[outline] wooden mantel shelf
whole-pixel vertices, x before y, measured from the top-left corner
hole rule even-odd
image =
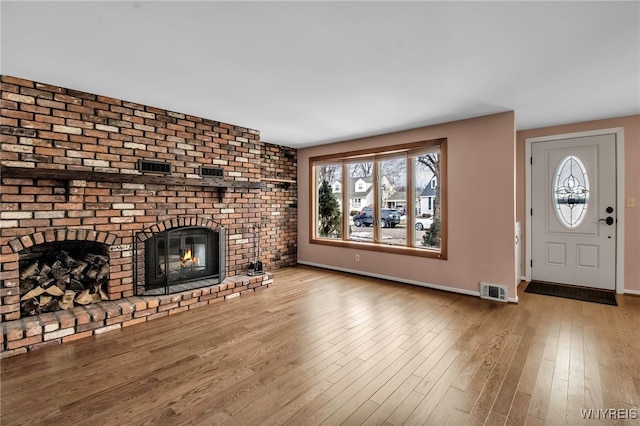
[[[297,180],[290,179],[272,178],[261,178],[261,181],[273,182],[288,183],[293,183],[293,184],[297,183]]]
[[[172,176],[153,174],[134,174],[103,172],[51,169],[14,167],[0,166],[0,177],[7,178],[45,179],[56,180],[83,180],[99,182],[136,183],[170,185],[196,186],[201,187],[215,187],[225,190],[228,188],[239,188],[258,189],[263,187],[262,182],[231,181],[215,178],[206,177],[201,179]]]

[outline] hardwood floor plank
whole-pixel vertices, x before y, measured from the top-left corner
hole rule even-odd
[[[513,400],[516,394],[516,390],[521,379],[524,370],[525,364],[532,346],[535,330],[530,326],[523,326],[525,331],[522,334],[511,364],[509,367],[504,380],[501,386],[491,411],[505,416],[505,420],[511,408]]]
[[[575,359],[584,360],[584,337],[582,324],[578,324],[574,323],[572,326],[571,334],[570,353],[570,357]]]
[[[528,414],[531,396],[528,394],[521,392],[516,392],[511,405],[505,424],[509,426],[520,426],[525,424]]]
[[[640,407],[640,399],[636,393],[632,375],[624,374],[624,372],[630,372],[634,375],[635,365],[640,356],[639,354],[628,352],[629,345],[626,340],[623,330],[618,329],[609,335],[609,340],[612,350],[615,355],[614,366],[615,378],[621,402],[632,407]]]
[[[346,420],[353,406],[358,407],[368,399],[375,391],[379,387],[386,382],[383,372],[402,355],[403,351],[399,348],[395,348],[394,352],[389,353],[382,351],[353,372],[348,375],[325,392],[326,395],[332,398],[331,402],[315,413],[311,420],[311,423],[321,423],[326,421],[330,424],[339,424]],[[374,390],[366,390],[368,384],[375,380]]]
[[[309,423],[309,419],[321,408],[325,406],[332,400],[323,393],[314,398],[306,404],[300,409],[287,421],[283,424],[285,425],[296,426],[308,424],[314,424],[313,423]],[[275,424],[280,424],[279,422]],[[319,423],[314,423],[317,424],[321,424]]]
[[[622,397],[616,378],[615,369],[605,365],[601,365],[599,370],[602,387],[603,408],[612,408],[616,409],[625,407]]]
[[[561,378],[554,376],[552,381],[548,411],[546,416],[545,423],[551,425],[564,425],[566,422],[567,412],[568,382]]]
[[[403,425],[409,416],[415,409],[424,398],[425,396],[419,393],[412,391],[396,408],[387,419],[387,423],[388,423],[394,426],[398,426]],[[408,426],[412,423],[407,423]]]
[[[469,425],[616,424],[612,421],[582,420],[580,409],[631,408],[640,404],[640,298],[617,294],[618,307],[524,293],[524,285],[518,287],[519,304],[502,304],[473,297],[309,267],[293,267],[275,271],[275,285],[266,290],[120,330],[1,360],[0,422],[4,424],[143,425],[276,425],[337,424],[398,425],[435,424]]]
[[[492,410],[484,425],[489,426],[500,426],[505,425],[506,421],[506,415],[493,411]]]
[[[548,412],[551,388],[553,380],[554,362],[547,359],[543,359],[540,364],[535,386],[532,393],[529,408],[528,417],[534,417],[541,420],[545,420]]]
[[[571,351],[572,331],[572,324],[570,318],[566,318],[562,321],[557,344],[557,348],[555,358],[554,377],[567,381],[568,381]]]
[[[289,381],[284,381],[283,392],[275,394],[271,393],[271,389],[267,390],[268,399],[273,399],[279,406],[284,407],[290,404],[294,400],[309,391],[309,388],[315,387],[317,381],[321,381],[330,385],[327,388],[334,384],[325,379],[326,377],[332,374],[340,368],[341,368],[338,364],[332,363],[323,370],[310,378],[303,378],[298,385],[298,381],[287,382]],[[327,389],[325,388],[323,392]]]
[[[449,426],[453,426],[468,425],[470,422],[469,418],[471,418],[469,414],[459,410],[455,409],[453,411],[444,424]]]
[[[457,359],[460,354],[460,351],[450,349],[443,353],[434,352],[430,358],[438,354],[440,357],[429,371],[424,376],[420,383],[416,386],[414,390],[425,395],[429,393],[435,384]],[[430,363],[428,358],[422,365]]]
[[[384,423],[394,411],[407,397],[413,390],[421,378],[417,376],[410,375],[381,403],[376,411],[371,414],[369,418],[365,420],[364,425],[378,425]]]
[[[450,386],[445,393],[434,409],[423,424],[437,426],[445,424],[447,420],[455,409],[455,404],[458,399],[463,396],[463,392],[455,388]]]
[[[568,387],[567,412],[567,418],[575,418],[574,423],[577,425],[585,424],[584,420],[578,417],[581,409],[587,408],[585,400],[585,382],[584,359],[575,358],[571,357]]]
[[[524,424],[526,426],[545,426],[545,424],[544,420],[542,420],[536,417],[530,416],[528,416]]]
[[[451,357],[455,356],[448,367],[432,386],[424,398],[419,402],[417,407],[413,411],[406,420],[407,424],[420,424],[426,421],[444,397],[446,393],[451,386],[460,366],[463,361],[458,355],[460,352],[452,350]]]
[[[497,396],[501,388],[509,368],[512,362],[521,338],[520,336],[510,335],[506,338],[505,347],[488,377],[485,385],[479,395],[470,412],[470,416],[474,419],[474,423],[483,425],[490,415]]]
[[[597,352],[597,339],[593,331],[594,325],[583,327],[585,358],[584,362],[585,380],[585,408],[592,408],[596,409],[604,406],[600,376],[600,364]]]
[[[545,344],[543,355],[543,359],[551,361],[555,364],[556,359],[558,352],[559,338],[548,334]]]
[[[416,368],[424,362],[426,358],[421,355],[416,355],[409,361],[390,379],[375,392],[370,398],[373,401],[379,404],[384,404],[386,400],[402,386],[403,386],[410,377],[417,378],[419,377],[413,374]],[[412,391],[417,383],[411,388]]]
[[[482,355],[482,363],[474,374],[465,390],[464,397],[457,401],[456,408],[462,411],[469,413],[475,404],[486,384],[505,347],[505,344],[508,339],[509,330],[503,328],[495,337],[491,342],[489,347],[485,349]]]
[[[378,409],[379,405],[370,400],[367,400],[355,410],[350,409],[353,413],[348,417],[340,424],[351,425],[360,425],[364,423],[366,419],[370,417],[372,413]],[[325,424],[337,424],[332,422],[332,419],[330,419]]]
[[[482,339],[470,359],[462,366],[460,371],[455,380],[454,387],[465,392],[476,375],[481,375],[482,372],[478,373],[485,361],[489,353],[495,352],[496,348],[494,347],[497,338],[497,334],[500,329],[505,318],[507,318],[508,311],[504,309],[494,309],[491,315],[486,318],[487,323],[482,331],[478,334]],[[472,403],[470,400],[463,411],[468,412]],[[475,380],[480,382],[480,379]]]
[[[633,382],[636,393],[636,399],[640,400],[640,379],[638,379],[632,378]],[[640,403],[639,406],[640,408]]]

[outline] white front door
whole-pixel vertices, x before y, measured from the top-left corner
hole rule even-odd
[[[610,134],[534,142],[531,145],[531,218],[532,230],[531,234],[532,254],[531,276],[533,280],[567,284],[611,290],[615,290],[616,258],[616,142],[614,134]]]

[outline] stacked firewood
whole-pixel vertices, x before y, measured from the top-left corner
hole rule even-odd
[[[35,315],[45,312],[70,309],[76,305],[85,305],[109,299],[104,289],[109,275],[108,257],[104,255],[89,253],[76,254],[72,256],[66,251],[61,250],[54,253],[47,253],[34,261],[25,262],[24,267],[21,267],[20,278],[21,309],[25,315]]]

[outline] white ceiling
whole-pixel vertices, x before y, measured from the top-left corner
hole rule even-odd
[[[518,130],[640,113],[640,2],[237,2],[92,2],[1,2],[1,73],[145,104],[260,130],[263,141],[298,148],[515,109]]]

